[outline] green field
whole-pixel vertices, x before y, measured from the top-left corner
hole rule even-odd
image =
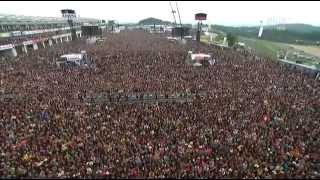
[[[319,63],[320,61],[319,57],[316,56],[307,51],[304,51],[302,47],[308,48],[306,47],[308,46],[299,46],[299,48],[293,45],[289,44],[280,43],[263,40],[257,39],[252,39],[241,37],[238,40],[245,43],[247,47],[253,49],[256,54],[264,56],[268,56],[278,59],[277,54],[282,51],[282,52],[287,51],[287,60],[296,61],[301,61],[303,64],[308,65],[315,65]],[[300,54],[298,55],[300,56],[296,55],[295,54]],[[313,51],[315,51],[314,48]]]
[[[277,52],[284,49],[292,49],[294,48],[287,45],[282,44],[269,41],[262,40],[256,39],[251,39],[243,37],[238,37],[238,41],[243,42],[245,43],[247,48],[251,49],[257,54],[263,56],[270,56],[274,58],[277,58]],[[202,36],[201,39],[202,42],[208,43],[209,41],[209,36]]]
[[[256,54],[264,56],[270,56],[274,58],[277,58],[277,53],[282,50],[289,50],[289,49],[293,50],[293,48],[289,46],[279,43],[264,40],[256,39],[251,39],[243,37],[239,37],[239,41],[245,43],[247,47],[252,49]]]
[[[205,43],[209,43],[209,41],[210,37],[208,36],[201,36],[200,39],[200,41]]]
[[[315,52],[311,54],[311,53],[307,51],[303,51],[304,49],[302,48],[309,48],[306,46],[299,46],[299,48],[291,44],[280,43],[276,42],[269,41],[257,39],[242,37],[238,37],[238,41],[241,42],[245,43],[245,48],[249,50],[251,50],[258,55],[271,57],[275,59],[278,59],[278,54],[280,54],[284,52],[287,52],[287,60],[294,61],[300,61],[303,63],[301,64],[310,65],[315,65],[319,66],[320,60],[319,56],[315,56]],[[202,36],[201,39],[202,42],[209,43],[209,36]],[[315,51],[316,47],[315,47],[311,50]],[[319,47],[319,51],[320,53],[320,49]],[[307,49],[308,50],[311,48]],[[295,55],[298,54],[300,55]]]
[[[201,42],[209,44],[210,42],[209,43],[210,39],[210,36],[206,36],[204,35],[200,37],[200,40]],[[222,37],[218,35],[218,38],[216,40],[215,39],[213,43],[216,44],[221,44],[222,46],[223,42],[223,35]]]

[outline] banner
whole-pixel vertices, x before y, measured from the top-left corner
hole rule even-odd
[[[63,34],[52,36],[52,39],[61,38],[62,37],[71,36],[71,33],[67,33],[69,34]]]
[[[3,50],[15,48],[14,47],[12,44],[8,44],[6,45],[0,45],[0,50]]]
[[[15,37],[20,36],[22,35],[21,31],[13,31],[12,33],[11,31],[11,36]]]
[[[40,39],[33,39],[32,41],[33,43],[37,43],[41,41]]]
[[[34,31],[24,31],[23,30],[22,35],[28,35],[35,34]]]
[[[0,33],[0,37],[10,37],[12,35],[9,33]]]
[[[23,45],[28,45],[33,44],[33,41],[29,40],[30,41],[25,41],[24,40]]]

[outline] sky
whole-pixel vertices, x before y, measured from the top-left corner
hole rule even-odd
[[[194,14],[201,12],[208,14],[207,19],[204,23],[236,26],[248,26],[259,25],[262,19],[265,25],[280,23],[302,23],[320,26],[319,11],[320,1],[294,1],[290,2],[286,1],[202,1],[178,1],[178,5],[182,23],[190,23],[195,24]],[[32,16],[61,17],[60,10],[68,8],[75,10],[80,17],[86,17],[110,20],[114,19],[121,23],[135,23],[142,19],[150,17],[158,18],[164,20],[173,21],[170,5],[169,1],[46,1],[42,2],[38,1],[0,1],[0,14],[10,14]],[[176,1],[171,1],[174,9],[176,6]]]

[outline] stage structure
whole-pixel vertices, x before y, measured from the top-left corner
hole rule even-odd
[[[196,14],[195,15],[195,20],[199,21],[198,22],[198,26],[196,38],[196,41],[200,42],[201,29],[202,25],[202,21],[207,19],[207,14],[203,13],[198,13]]]
[[[190,36],[190,28],[188,27],[175,27],[173,28],[172,29],[172,37],[182,37],[182,38],[186,36]]]
[[[85,37],[95,37],[102,36],[102,30],[99,26],[93,25],[83,25],[85,26],[81,26],[82,35]]]
[[[77,38],[76,34],[76,30],[74,28],[73,22],[76,18],[76,15],[75,10],[69,9],[63,9],[61,10],[62,16],[62,17],[66,19],[70,27],[71,34],[72,40],[76,40]]]
[[[175,4],[176,4],[176,11],[173,8],[171,2],[168,3],[170,3],[171,13],[172,13],[174,22],[171,34],[173,38],[174,37],[180,37],[181,40],[184,39],[185,36],[189,36],[190,34],[190,28],[186,27],[183,26],[182,23],[179,9],[177,1]],[[176,12],[178,14],[179,21],[179,25],[177,22],[175,15]]]

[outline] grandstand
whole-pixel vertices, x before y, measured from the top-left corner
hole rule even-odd
[[[72,40],[70,28],[68,23],[65,18],[59,17],[42,17],[10,15],[0,14],[0,56],[13,57],[17,56],[18,54],[27,53],[31,49],[36,50],[40,48],[44,48],[60,42]],[[105,27],[105,21],[97,19],[89,18],[79,18],[74,19],[73,27],[76,31],[76,37],[78,38],[82,37],[81,26],[86,25],[95,25],[101,27]],[[29,45],[32,48],[28,48]]]
[[[2,33],[6,32],[19,31],[28,31],[44,29],[50,29],[68,27],[68,23],[67,22],[64,18],[60,17],[46,17],[34,16],[12,15],[0,14],[0,32]],[[80,18],[80,17],[75,19],[74,24],[77,28],[78,25],[78,27],[85,23],[93,24],[97,24],[101,23],[101,20],[90,18]]]

